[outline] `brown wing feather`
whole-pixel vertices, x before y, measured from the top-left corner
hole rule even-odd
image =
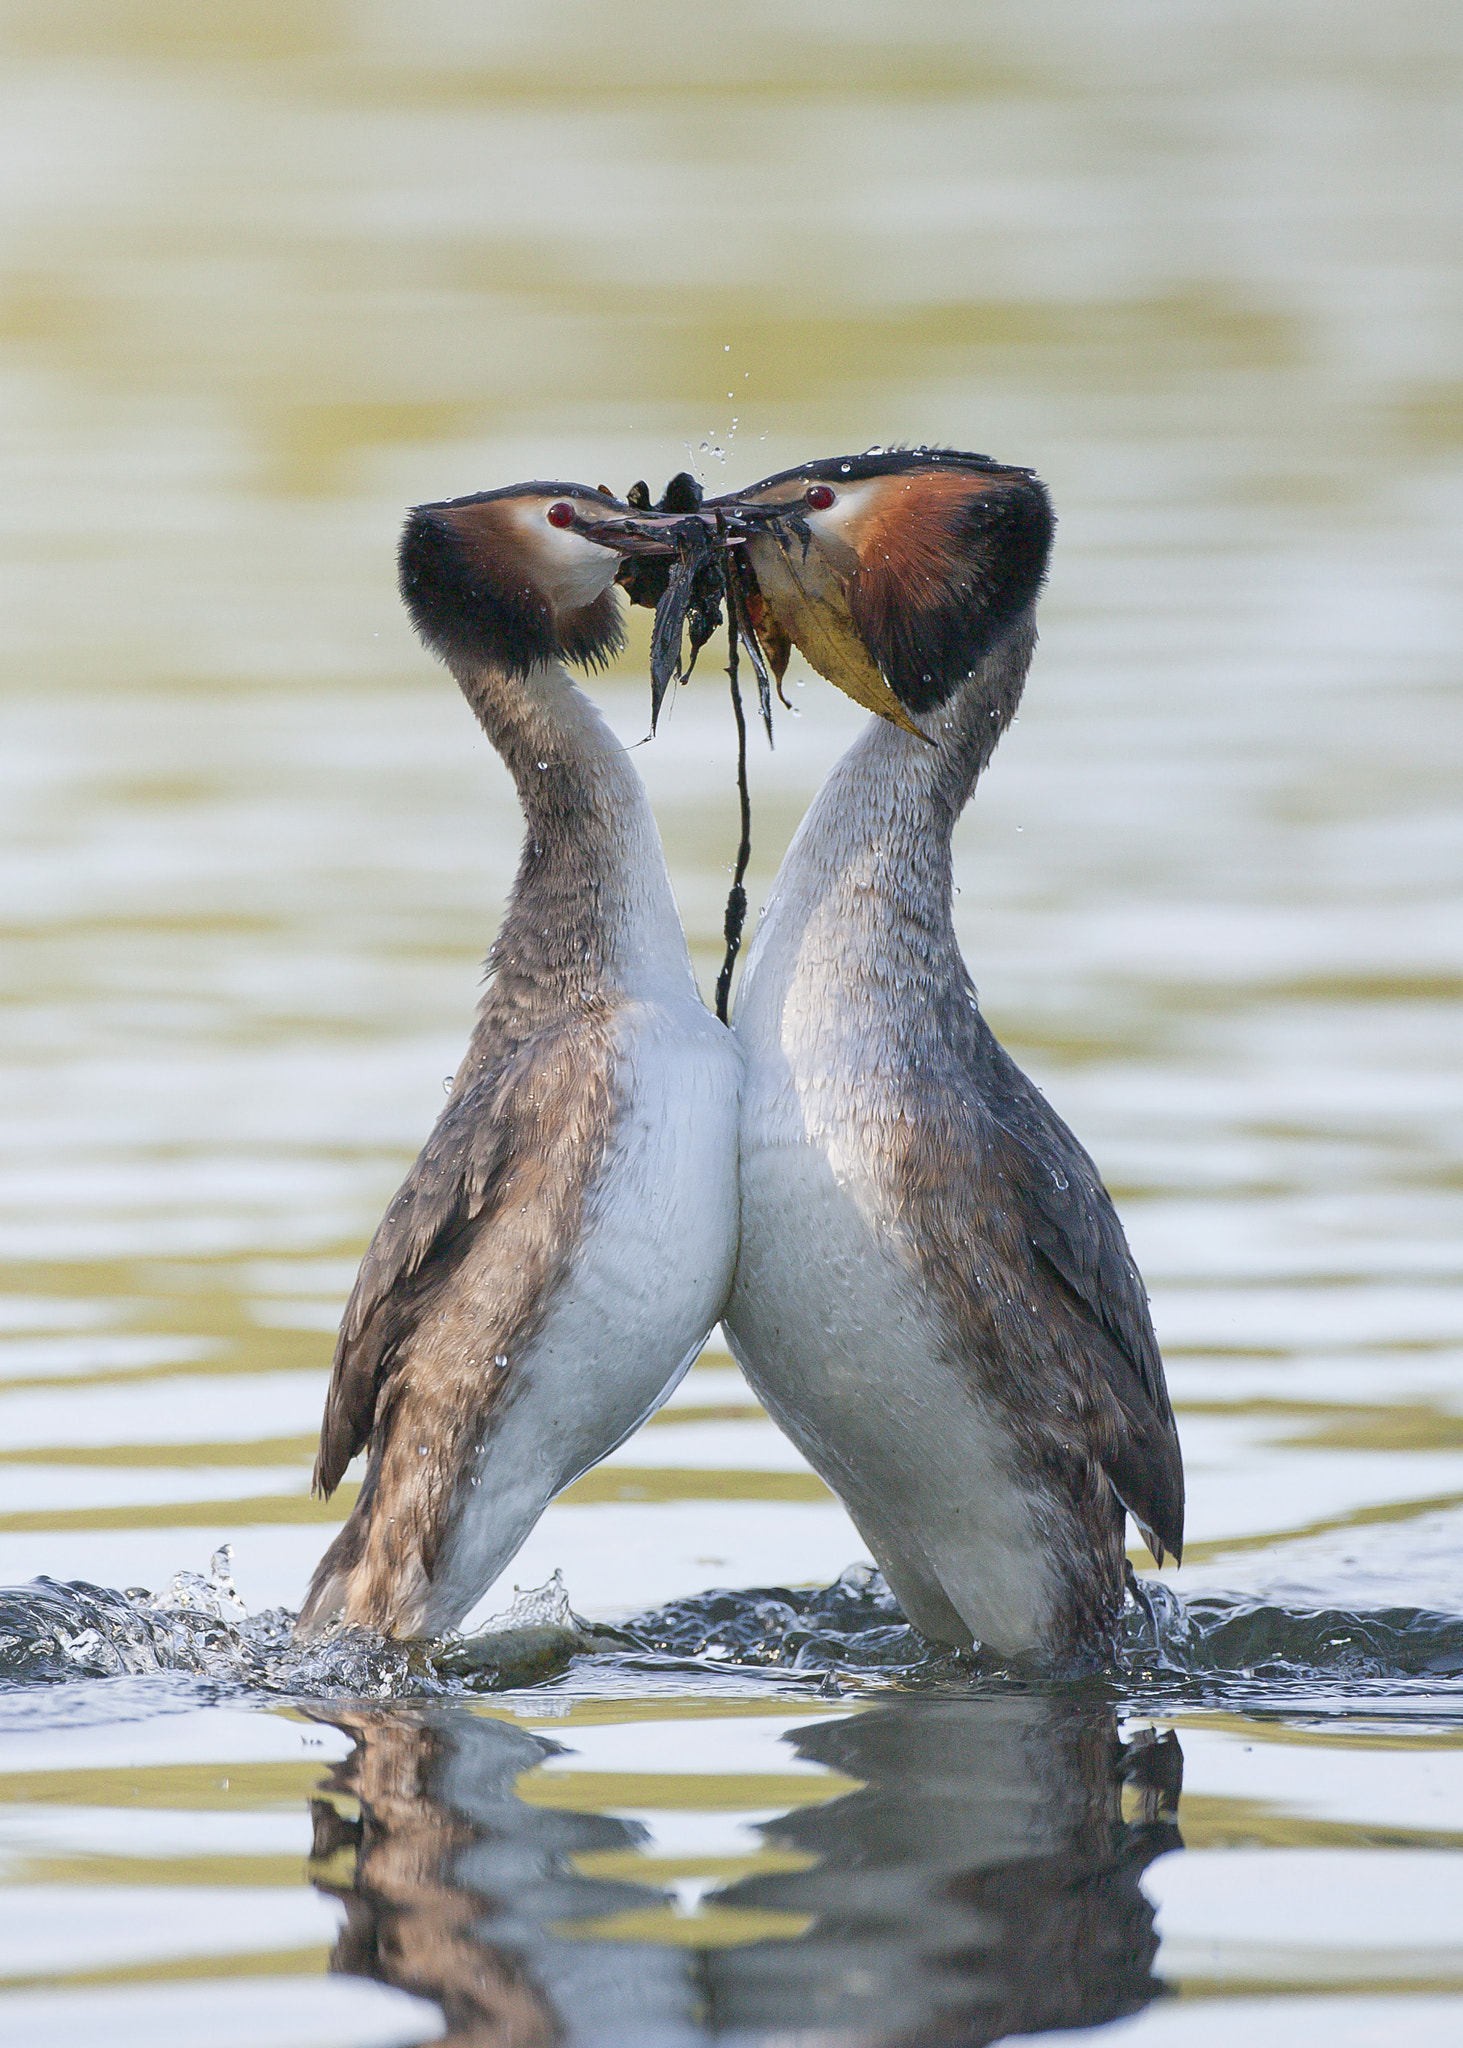
[[[412,1602],[423,1589],[461,1476],[468,1438],[480,1431],[516,1354],[538,1324],[577,1241],[579,1218],[612,1131],[617,1006],[597,1000],[572,1019],[541,1029],[450,1102],[368,1248],[342,1322],[325,1409],[314,1481],[317,1492],[332,1492],[353,1456],[369,1447],[370,1467],[354,1510],[318,1568],[299,1625],[307,1630],[343,1607],[348,1620],[410,1634]]]
[[[929,1280],[952,1312],[971,1359],[986,1376],[1034,1463],[1054,1467],[1095,1463],[1138,1523],[1160,1563],[1165,1549],[1182,1555],[1184,1491],[1180,1446],[1143,1286],[1112,1203],[1093,1162],[1039,1092],[1011,1061],[967,1000],[953,1036],[957,1069],[944,1093],[959,1108],[936,1128],[914,1124],[905,1175],[912,1241],[922,1248]]]
[[[370,1442],[385,1379],[418,1321],[426,1298],[436,1294],[473,1241],[492,1228],[510,1180],[516,1196],[537,1195],[536,1235],[576,1192],[563,1183],[585,1173],[607,1138],[613,1024],[608,1006],[599,1003],[572,1021],[539,1032],[516,1051],[502,1071],[479,1079],[449,1104],[375,1233],[346,1306],[334,1354],[314,1481],[317,1492],[329,1497],[349,1462]],[[541,1279],[548,1254],[546,1241],[519,1283],[528,1292]],[[523,1202],[513,1204],[521,1222]]]
[[[505,1169],[514,1152],[520,1056],[506,1072],[480,1080],[446,1109],[376,1231],[360,1267],[337,1338],[313,1481],[315,1493],[329,1498],[351,1460],[366,1447],[372,1431],[384,1374],[416,1320],[423,1290],[420,1279],[441,1279],[468,1226],[491,1215]]]
[[[1133,1515],[1160,1565],[1166,1548],[1181,1560],[1184,1522],[1184,1479],[1179,1439],[1145,1289],[1112,1201],[1093,1161],[1042,1095],[992,1038],[990,1107],[998,1122],[1007,1181],[1018,1194],[1027,1235],[1039,1263],[1061,1285],[1090,1363],[1100,1371],[1122,1417],[1117,1438],[1104,1451],[1101,1459],[1116,1492]]]

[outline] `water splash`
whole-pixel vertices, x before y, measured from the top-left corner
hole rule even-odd
[[[1317,1679],[1343,1684],[1404,1680],[1463,1681],[1463,1617],[1418,1607],[1392,1607],[1370,1610],[1287,1607],[1259,1599],[1206,1594],[1183,1597],[1159,1581],[1140,1581],[1138,1596],[1127,1611],[1123,1660],[1128,1671],[1200,1679]]]
[[[541,1683],[562,1673],[577,1655],[620,1648],[622,1632],[601,1632],[574,1615],[559,1571],[544,1586],[518,1591],[513,1604],[471,1637],[450,1636],[433,1643],[395,1641],[365,1628],[342,1628],[303,1643],[294,1638],[295,1613],[278,1607],[250,1616],[232,1581],[232,1546],[214,1552],[207,1574],[180,1569],[157,1596],[137,1587],[120,1590],[41,1577],[22,1587],[0,1590],[0,1690],[86,1680],[183,1675],[211,1690],[257,1692],[294,1697],[392,1700],[453,1697]]]
[[[216,1621],[244,1620],[248,1614],[247,1606],[237,1592],[232,1576],[233,1546],[226,1544],[212,1554],[207,1575],[183,1569],[174,1573],[167,1586],[152,1605],[160,1612],[197,1613]],[[129,1595],[147,1603],[150,1597],[141,1589],[129,1589]]]
[[[573,1613],[560,1569],[540,1588],[515,1588],[515,1598],[507,1610],[491,1619],[471,1637],[454,1637],[432,1652],[433,1668],[440,1678],[461,1680],[476,1690],[499,1690],[538,1683],[561,1674],[577,1655],[614,1644],[601,1644],[591,1625]]]
[[[813,1591],[780,1587],[738,1591],[721,1588],[669,1604],[626,1623],[626,1633],[664,1657],[822,1675],[839,1671],[902,1673],[949,1664],[950,1658],[908,1626],[881,1574],[870,1564],[850,1565],[831,1586]]]
[[[232,1547],[226,1545],[212,1556],[207,1574],[180,1569],[157,1596],[137,1587],[120,1590],[41,1577],[23,1587],[0,1590],[0,1687],[61,1684],[78,1680],[184,1674],[217,1689],[386,1698],[444,1691],[420,1645],[389,1642],[369,1631],[350,1630],[303,1645],[294,1641],[292,1612],[274,1608],[250,1617],[232,1582]]]
[[[1182,1700],[1252,1699],[1255,1691],[1359,1698],[1385,1688],[1463,1694],[1463,1615],[1412,1607],[1363,1610],[1293,1608],[1254,1597],[1210,1593],[1184,1598],[1159,1580],[1136,1580],[1123,1619],[1118,1663],[1110,1672],[1080,1674],[1148,1705],[1167,1695]],[[1031,1676],[977,1651],[955,1651],[930,1643],[907,1624],[882,1576],[870,1565],[855,1565],[826,1589],[716,1589],[632,1620],[625,1631],[664,1657],[694,1660],[698,1665],[824,1675],[826,1683],[983,1686],[1031,1683]]]
[[[852,1565],[827,1588],[714,1588],[611,1627],[576,1616],[559,1572],[543,1586],[519,1591],[511,1606],[471,1636],[404,1644],[363,1629],[341,1629],[302,1644],[294,1639],[294,1613],[278,1607],[250,1616],[234,1586],[229,1545],[214,1554],[207,1573],[179,1570],[159,1594],[43,1579],[0,1592],[0,1690],[176,1674],[211,1691],[380,1701],[464,1696],[555,1682],[580,1660],[593,1659],[597,1686],[615,1674],[686,1671],[817,1686],[981,1687],[1031,1683],[1031,1678],[980,1653],[934,1646],[907,1624],[882,1576],[869,1564]],[[1150,1706],[1165,1700],[1252,1700],[1256,1689],[1355,1699],[1386,1689],[1463,1697],[1463,1616],[1420,1608],[1292,1608],[1257,1598],[1210,1593],[1184,1598],[1159,1581],[1137,1581],[1124,1618],[1120,1663],[1098,1681]]]

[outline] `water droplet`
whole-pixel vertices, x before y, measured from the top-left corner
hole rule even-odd
[[[851,463],[845,462],[840,465],[841,474],[850,474],[851,467]]]
[[[494,1363],[495,1367],[500,1371],[506,1370],[508,1363],[507,1355],[503,1353],[495,1354]]]
[[[546,771],[548,764],[547,760],[539,760],[536,765],[540,771]]]

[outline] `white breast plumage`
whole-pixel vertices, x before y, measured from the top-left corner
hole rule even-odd
[[[425,1626],[433,1631],[458,1618],[515,1554],[549,1501],[633,1432],[669,1395],[699,1353],[727,1297],[737,1245],[737,1123],[742,1063],[736,1044],[694,999],[637,1003],[626,1005],[619,1041],[616,1120],[609,1149],[586,1205],[579,1242],[542,1324],[522,1356],[509,1360],[505,1392],[436,1572]]]

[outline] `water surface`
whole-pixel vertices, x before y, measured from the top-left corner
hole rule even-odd
[[[947,4],[604,8],[112,5],[53,5],[0,16],[0,443],[5,449],[0,1080],[0,1575],[161,1590],[227,1542],[247,1607],[295,1606],[340,1508],[306,1492],[331,1333],[362,1246],[442,1099],[516,857],[519,820],[504,773],[398,612],[391,549],[404,505],[538,474],[656,486],[689,461],[717,486],[875,442],[936,439],[1038,467],[1062,521],[1027,702],[958,835],[958,921],[988,1016],[1102,1164],[1150,1287],[1189,1462],[1191,1543],[1157,1652],[1115,1684],[1048,1695],[946,1668],[914,1678],[789,1649],[805,1618],[706,1618],[699,1648],[584,1656],[540,1689],[374,1703],[260,1691],[224,1663],[114,1669],[78,1614],[46,1671],[0,1695],[1,2014],[18,2039],[270,2042],[961,2041],[1100,2022],[1141,2042],[1454,2040],[1463,2026],[1463,1794],[1454,1627],[1462,1613],[1463,829],[1460,819],[1459,17],[1443,4],[1234,6],[1207,16],[1049,0],[996,20]],[[858,1537],[714,1344],[664,1413],[550,1512],[484,1610],[560,1568],[579,1614],[621,1620],[722,1586],[802,1595],[859,1558]],[[652,791],[704,986],[710,987],[735,828],[729,717],[711,664],[638,760]],[[860,714],[797,670],[775,755],[754,754],[754,899]],[[646,729],[643,630],[600,696],[627,742]]]

